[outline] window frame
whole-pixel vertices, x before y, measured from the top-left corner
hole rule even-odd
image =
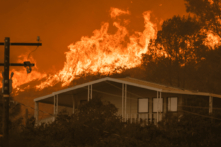
[[[167,111],[170,112],[178,112],[178,97],[168,97],[167,100]],[[172,98],[176,98],[176,110],[174,111],[171,110],[171,101],[170,104],[170,110],[169,107],[169,99],[171,99]]]
[[[152,111],[153,113],[157,113],[157,111],[154,111],[154,99],[158,100],[156,99],[158,98],[154,97],[153,96],[152,105]],[[163,99],[162,100],[162,111],[158,111],[158,113],[163,113],[164,107],[164,101],[163,97],[157,99]]]
[[[137,101],[137,107],[138,105],[137,109],[137,113],[141,114],[145,113],[149,113],[149,98],[144,98],[146,97],[142,98],[138,98]],[[141,99],[147,99],[147,112],[140,112],[139,109],[140,106],[139,101]]]

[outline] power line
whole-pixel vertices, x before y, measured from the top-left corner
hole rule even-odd
[[[104,94],[110,95],[115,97],[119,97],[122,98],[122,96],[108,93],[106,92],[101,91],[92,89],[92,91],[93,91]],[[138,99],[134,98],[127,97],[127,99],[133,99],[137,100]],[[88,88],[83,88],[86,89]]]
[[[187,111],[183,110],[179,110],[181,111],[192,114],[204,117],[213,118],[214,119],[221,120],[221,119],[209,116],[199,114]],[[181,105],[177,105],[180,106],[186,107],[199,108],[207,109],[210,107],[205,107],[195,106],[191,106]],[[112,84],[108,82],[105,83],[109,83],[107,84],[111,85],[119,89],[121,89],[121,88]],[[130,93],[136,96],[140,96],[131,92],[127,92]],[[214,109],[221,110],[221,108],[212,108]]]
[[[36,110],[50,115],[53,116],[55,115],[52,114],[39,109],[36,109],[32,107],[19,102],[17,102],[26,107],[28,107],[36,111]]]
[[[211,118],[219,120],[221,120],[221,119],[209,116],[205,115],[202,115],[197,113],[191,112],[190,111],[180,110],[181,111],[195,115],[204,117]],[[32,107],[19,102],[18,103],[26,107],[28,107],[34,110],[38,110]],[[52,114],[41,110],[39,108],[38,111],[40,111],[49,115],[50,116],[56,116]]]
[[[52,114],[39,109],[36,109],[28,105],[26,105],[20,102],[14,101],[10,101],[17,104],[12,108],[11,107],[12,110],[19,104],[25,107],[28,107],[34,110],[38,110],[39,111],[47,114],[51,116],[55,116]]]
[[[32,107],[19,102],[17,102],[26,107],[30,107],[31,109],[38,110]],[[51,114],[44,111],[37,109],[40,111],[44,113],[50,114],[48,115],[50,116],[55,116]],[[122,137],[118,134],[114,133],[115,134],[111,134],[117,136],[118,137]],[[109,134],[111,133],[107,131],[103,131],[103,133],[107,133]],[[99,129],[95,127],[92,127],[95,129],[99,131]],[[90,126],[83,124],[83,126],[88,127]],[[129,137],[125,137],[123,138],[127,138]]]
[[[205,107],[197,106],[193,106],[181,105],[177,105],[180,106],[184,107],[197,108],[208,109],[210,107]],[[214,109],[221,110],[221,108],[211,108]]]
[[[184,112],[195,115],[203,117],[211,118],[214,119],[221,120],[221,119],[209,116],[205,115],[203,115],[196,113],[188,111],[183,110],[179,110],[183,112]]]
[[[110,83],[106,81],[106,83],[118,89],[123,90],[121,88]],[[144,97],[139,95],[138,95],[128,91],[127,92],[138,97]]]
[[[31,53],[35,52],[38,48],[38,47],[37,45],[36,49],[32,50],[28,55],[27,59],[29,59],[29,57],[31,54]]]
[[[40,46],[43,44],[39,43],[11,43],[10,41],[10,37],[5,37],[5,38],[4,42],[0,42],[0,45],[4,45],[4,63],[1,63],[0,66],[4,66],[4,70],[3,79],[4,79],[3,84],[3,121],[3,128],[2,126],[3,132],[4,146],[7,147],[9,146],[9,100],[11,91],[9,90],[11,89],[10,86],[11,86],[9,78],[9,69],[12,64],[17,64],[14,66],[18,66],[17,63],[10,63],[10,47],[11,45],[18,46]],[[31,71],[31,67],[35,65],[31,65],[31,63],[27,61],[28,62],[24,62],[24,64],[19,64],[19,66],[23,66],[26,67],[27,71],[27,73],[30,73]],[[39,40],[38,41],[41,39],[38,37]]]

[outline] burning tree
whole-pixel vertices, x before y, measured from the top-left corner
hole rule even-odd
[[[221,27],[220,18],[220,1],[218,0],[211,1],[205,0],[200,1],[186,0],[187,12],[192,12],[196,15],[192,16],[175,16],[172,18],[164,21],[162,25],[162,30],[158,31],[157,35],[157,39],[151,41],[149,45],[149,51],[153,53],[143,55],[143,61],[142,59],[143,66],[146,70],[147,75],[146,79],[161,83],[167,84],[179,87],[211,92],[220,93],[220,91],[217,85],[219,85],[217,81],[221,81],[220,76],[221,67],[220,66],[220,53],[221,49],[220,42],[220,31]],[[163,56],[156,55],[156,52],[161,51],[165,52]]]

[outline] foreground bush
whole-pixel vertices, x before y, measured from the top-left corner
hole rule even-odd
[[[161,146],[166,147],[193,147],[216,146],[221,143],[220,139],[221,135],[221,121],[217,120],[217,121],[199,116],[183,114],[181,118],[166,116],[163,122],[159,123],[158,127],[151,125],[143,127],[135,124],[125,124],[121,122],[121,118],[116,116],[117,108],[113,105],[107,102],[103,102],[98,98],[90,101],[80,106],[79,110],[74,114],[70,116],[64,112],[59,114],[55,121],[50,124],[44,124],[40,126],[34,127],[35,122],[33,118],[30,119],[25,126],[24,125],[20,131],[12,132],[10,144],[11,146],[32,147],[72,147],[120,147],[141,147],[146,146],[153,147],[157,147]]]

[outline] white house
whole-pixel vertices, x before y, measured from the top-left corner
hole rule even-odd
[[[35,105],[35,116],[37,124],[44,122],[48,122],[53,121],[61,108],[66,108],[73,113],[81,102],[88,101],[93,98],[97,96],[101,96],[103,100],[109,101],[113,104],[118,108],[118,114],[122,116],[124,120],[128,120],[132,122],[138,118],[144,120],[148,122],[152,122],[156,123],[162,120],[164,115],[167,113],[171,113],[176,115],[182,112],[182,108],[186,106],[188,99],[193,99],[197,97],[205,101],[207,106],[207,112],[211,114],[213,111],[214,98],[216,98],[217,103],[221,103],[221,95],[214,94],[210,93],[199,92],[182,89],[149,82],[128,77],[126,78],[114,78],[107,77],[100,79],[89,82],[71,87],[66,89],[54,92],[51,94],[40,97],[34,99]],[[53,106],[54,112],[53,116],[40,120],[39,119],[39,104],[42,103],[50,104]]]

